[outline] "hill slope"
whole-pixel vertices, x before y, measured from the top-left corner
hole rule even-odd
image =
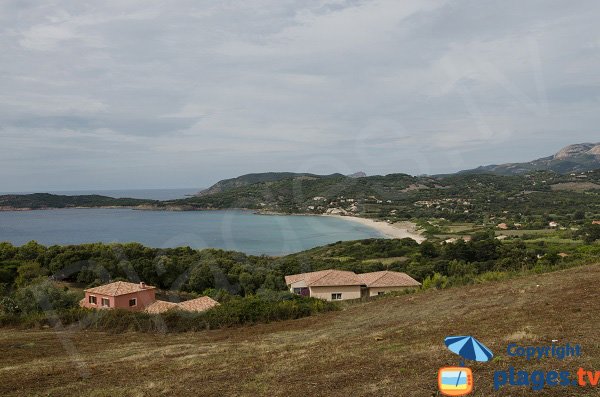
[[[457,358],[444,347],[443,338],[449,335],[471,334],[490,347],[498,358],[490,363],[469,363],[474,372],[475,396],[508,395],[565,396],[596,396],[598,389],[550,387],[534,394],[527,388],[509,387],[496,394],[492,388],[493,372],[513,366],[520,370],[577,370],[580,366],[590,370],[600,370],[600,337],[597,331],[600,306],[600,264],[557,272],[456,289],[385,298],[366,303],[348,305],[345,310],[303,319],[243,328],[181,335],[158,335],[129,333],[118,335],[90,332],[0,330],[0,351],[5,371],[0,371],[0,394],[5,395],[105,395],[122,396],[155,395],[252,396],[290,396],[293,390],[307,395],[330,396],[435,396],[437,370],[443,366],[459,364]],[[561,361],[550,359],[529,361],[507,357],[506,348],[509,342],[537,346],[549,345],[554,338],[563,343],[582,343],[584,355],[578,359]]]
[[[331,177],[337,177],[342,176],[341,174],[323,175],[318,175],[307,173],[277,172],[266,172],[264,173],[255,173],[247,174],[234,178],[221,180],[210,187],[199,192],[196,196],[205,196],[225,192],[234,189],[258,183],[265,183],[274,182],[286,179],[305,179],[310,180]]]
[[[116,206],[120,207],[125,206],[131,207],[156,204],[158,200],[151,200],[127,198],[115,198],[98,195],[77,195],[73,196],[44,193],[32,193],[34,194],[12,195],[0,195],[0,210],[5,209],[35,209],[58,208],[87,207],[101,207]]]
[[[554,155],[523,163],[508,163],[497,165],[488,165],[469,170],[461,171],[461,173],[491,173],[501,175],[506,175],[525,174],[534,171],[551,171],[563,174],[578,172],[584,172],[600,168],[600,143],[584,143],[566,146]]]

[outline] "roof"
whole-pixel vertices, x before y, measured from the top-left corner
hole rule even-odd
[[[286,284],[289,285],[303,280],[307,285],[312,287],[319,286],[340,286],[363,285],[363,281],[353,272],[330,269],[328,270],[305,273],[287,276],[285,278]]]
[[[375,272],[360,274],[358,275],[368,287],[419,287],[421,284],[405,273],[390,271],[378,271],[380,272]]]
[[[422,285],[405,273],[390,271],[383,271],[359,274],[358,275],[353,272],[329,269],[321,271],[291,275],[285,277],[286,284],[289,285],[303,280],[307,286],[313,287],[318,286],[334,286],[365,285],[368,287],[415,287]]]
[[[219,305],[219,303],[213,299],[207,296],[203,296],[198,298],[182,302],[177,305],[181,310],[190,311],[194,311],[199,312],[208,310],[214,307]]]
[[[166,312],[170,310],[180,310],[192,312],[200,312],[208,310],[220,304],[211,298],[206,296],[178,303],[166,301],[157,300],[145,308],[145,312],[153,314],[158,314]]]
[[[163,313],[170,310],[176,309],[178,308],[178,304],[176,303],[165,301],[160,300],[156,300],[145,308],[145,312],[153,314],[158,314]]]
[[[133,283],[121,281],[115,282],[92,288],[84,290],[85,292],[103,295],[112,296],[117,296],[124,295],[147,290],[151,289],[155,289],[155,287],[146,285],[142,288],[141,283]]]

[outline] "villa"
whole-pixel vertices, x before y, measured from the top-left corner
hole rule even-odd
[[[353,272],[330,269],[326,270],[292,275],[284,277],[286,284],[292,293],[309,297],[313,297],[330,301],[358,299],[362,297],[370,297],[396,291],[419,288],[421,284],[406,274],[392,271],[385,271],[357,274]]]
[[[85,296],[80,302],[81,307],[100,309],[122,309],[132,311],[143,311],[154,314],[163,313],[170,310],[180,310],[192,312],[198,312],[205,311],[220,304],[211,298],[206,296],[178,303],[159,300],[156,299],[155,294],[156,287],[150,286],[142,282],[138,283],[133,283],[121,281],[115,282],[84,290]]]

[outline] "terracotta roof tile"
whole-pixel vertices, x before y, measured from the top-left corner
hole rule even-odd
[[[337,286],[360,285],[365,285],[369,287],[416,287],[422,285],[408,275],[404,273],[389,271],[384,271],[359,274],[358,275],[353,272],[330,269],[320,271],[291,275],[285,277],[286,284],[289,285],[303,280],[307,286]]]
[[[153,314],[158,314],[163,313],[170,310],[178,309],[178,304],[176,303],[165,301],[160,300],[156,300],[156,301],[149,305],[145,308],[145,312]]]
[[[211,298],[207,296],[203,296],[198,298],[178,303],[177,305],[179,309],[187,311],[194,311],[199,312],[208,310],[214,307],[219,305],[219,303]]]
[[[390,271],[381,271],[379,272],[375,272],[360,274],[358,275],[368,287],[419,287],[421,284],[405,273]]]
[[[297,274],[285,276],[285,281],[287,285],[289,285],[295,283],[304,279],[306,274],[309,274],[307,273],[300,273],[302,274]]]
[[[143,289],[139,283],[134,283],[119,281],[84,290],[86,292],[109,296],[117,296],[129,294],[146,290],[151,289],[155,289],[155,287],[146,285]]]
[[[303,280],[309,286],[338,286],[361,285],[363,284],[362,280],[353,272],[330,269],[326,270],[306,273],[288,276],[285,277],[287,285]]]

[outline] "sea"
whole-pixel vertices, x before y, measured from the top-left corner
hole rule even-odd
[[[233,210],[180,212],[176,211],[148,211],[128,209],[53,209],[29,211],[0,211],[0,240],[20,245],[33,240],[45,245],[65,245],[98,242],[111,243],[138,242],[150,247],[167,248],[186,246],[194,248],[216,248],[239,251],[249,254],[279,256],[304,250],[338,241],[383,237],[378,231],[370,227],[340,218],[302,215],[258,215],[251,211]],[[194,193],[199,189],[152,189],[142,190],[51,192],[57,194],[100,194],[112,197],[130,197],[163,200],[181,198]]]

